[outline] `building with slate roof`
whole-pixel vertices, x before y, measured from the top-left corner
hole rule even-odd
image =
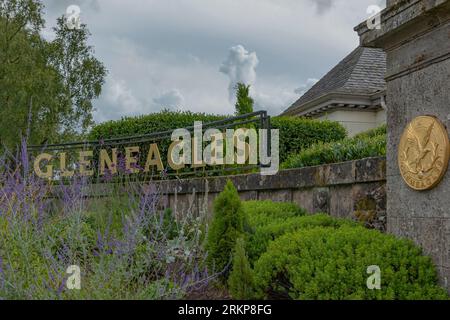
[[[281,114],[285,116],[298,116],[337,121],[346,127],[350,135],[354,135],[360,132],[379,126],[386,121],[386,106],[385,102],[386,84],[384,78],[386,70],[386,56],[382,49],[362,47],[358,47],[345,58],[290,107]]]

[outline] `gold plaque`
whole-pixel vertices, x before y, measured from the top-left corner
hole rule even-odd
[[[430,116],[419,116],[408,124],[401,138],[398,153],[398,162],[401,174],[408,186],[415,190],[426,190],[431,189],[438,185],[446,173],[448,165],[450,153],[450,145],[447,131],[445,127],[436,117]]]

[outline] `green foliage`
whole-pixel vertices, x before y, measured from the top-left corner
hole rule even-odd
[[[237,100],[235,106],[236,111],[235,112],[236,116],[248,114],[253,112],[253,107],[254,101],[250,96],[250,85],[246,85],[242,83],[238,83],[235,88],[236,92],[236,98]]]
[[[0,2],[0,92],[0,130],[2,134],[0,144],[9,148],[14,148],[20,144],[20,137],[27,137],[30,144],[36,144],[56,142],[71,137],[76,133],[75,129],[85,130],[90,125],[92,116],[92,100],[99,97],[106,73],[102,64],[94,57],[92,48],[87,45],[89,33],[84,24],[80,30],[68,30],[60,17],[55,30],[56,38],[52,41],[47,41],[41,36],[40,32],[44,26],[42,1],[37,0],[9,0]]]
[[[48,247],[54,255],[61,254],[61,248],[65,248],[64,253],[66,256],[65,258],[71,261],[86,261],[90,258],[90,254],[94,248],[97,237],[96,229],[88,222],[88,216],[78,213],[65,217],[56,216],[51,224],[47,225],[46,232],[48,236]]]
[[[234,299],[242,300],[251,298],[253,296],[253,292],[254,284],[253,275],[245,250],[245,242],[243,238],[239,238],[236,242],[235,250],[234,251],[233,266],[228,281],[229,289],[231,294]]]
[[[97,140],[137,135],[147,134],[166,131],[193,126],[195,121],[202,121],[206,123],[224,119],[227,116],[213,115],[198,113],[162,110],[161,112],[143,116],[122,118],[122,120],[110,121],[94,126],[89,135],[89,140]],[[345,129],[338,122],[312,120],[299,118],[281,117],[276,117],[272,119],[272,128],[280,130],[280,161],[284,161],[292,153],[296,153],[308,147],[317,142],[322,141],[328,142],[343,139],[346,135]],[[165,158],[169,147],[169,143],[165,141],[161,141],[158,145],[163,162],[165,164]]]
[[[170,135],[174,129],[192,127],[195,121],[201,121],[204,123],[209,123],[215,121],[224,119],[224,116],[201,113],[195,113],[188,111],[174,111],[164,110],[160,112],[142,116],[130,117],[126,117],[120,120],[108,121],[94,126],[87,138],[94,141],[112,138],[134,136],[142,135],[160,132],[167,132],[166,138],[157,141],[158,148],[162,162],[169,173],[175,173],[168,165],[167,156],[171,142]],[[149,143],[139,144],[140,150],[140,154],[144,155],[148,153]],[[188,165],[186,168],[179,170],[183,172],[194,171]],[[202,168],[197,169],[201,172]]]
[[[142,116],[132,117],[126,117],[120,120],[112,121],[108,121],[95,126],[94,126],[89,135],[89,139],[96,140],[147,134],[166,131],[193,126],[195,121],[201,121],[205,123],[224,119],[226,116],[213,115],[202,113],[195,113],[188,111],[174,111],[164,110],[160,112]]]
[[[336,229],[321,227],[303,230],[287,234],[279,238],[270,244],[268,249],[255,264],[255,281],[259,298],[278,299],[301,299],[306,300],[321,299],[448,299],[446,291],[438,286],[436,271],[430,258],[422,255],[421,249],[416,246],[410,241],[387,235],[375,230],[369,230],[362,227],[344,226]],[[379,266],[381,271],[381,290],[371,290],[367,288],[367,268],[373,265]]]
[[[387,125],[385,124],[382,125],[374,129],[371,129],[360,133],[354,136],[355,139],[371,138],[387,134]]]
[[[205,256],[197,256],[203,251],[194,233],[198,232],[198,227],[193,228],[187,225],[176,225],[181,229],[187,230],[181,236],[168,221],[159,222],[160,215],[155,216],[151,226],[133,223],[137,213],[130,208],[124,212],[126,218],[121,221],[120,226],[118,221],[112,222],[110,232],[99,230],[105,227],[102,221],[93,219],[92,215],[108,214],[100,209],[92,214],[82,211],[69,212],[63,216],[59,214],[53,216],[45,215],[40,224],[27,221],[23,216],[13,216],[8,212],[0,216],[0,299],[7,299],[141,299],[182,299],[186,291],[172,281],[181,275],[195,272],[195,267],[188,264],[203,260]],[[67,278],[66,270],[69,265],[80,265],[82,279],[81,290],[68,290],[65,286]],[[170,219],[170,212],[165,212],[163,220]],[[128,225],[128,231],[118,232],[119,228],[123,229]],[[157,232],[165,234],[155,239]],[[169,267],[174,269],[167,274]],[[33,217],[39,216],[34,212]],[[188,231],[194,229],[193,234]],[[119,242],[123,245],[114,244]]]
[[[95,141],[112,138],[134,136],[142,135],[160,132],[167,132],[166,138],[157,141],[158,149],[160,153],[162,163],[169,172],[167,173],[175,173],[168,166],[167,156],[171,142],[170,135],[174,129],[192,127],[195,121],[201,121],[204,123],[209,123],[215,121],[224,119],[224,116],[201,113],[195,113],[188,111],[174,111],[164,110],[160,112],[147,115],[132,117],[126,117],[120,120],[108,121],[94,126],[88,136],[88,139]],[[149,143],[139,145],[141,155],[145,155],[148,151]],[[186,168],[179,171],[185,172],[192,171],[190,167],[186,166]],[[202,168],[196,170],[202,171]]]
[[[130,215],[133,210],[138,210],[137,206],[139,201],[136,196],[130,195],[120,196],[113,197],[107,201],[100,198],[99,199],[93,198],[85,213],[86,221],[94,230],[97,230],[102,233],[109,233],[117,237],[122,236],[123,228],[123,223],[128,215]]]
[[[247,250],[251,264],[253,265],[258,258],[266,251],[270,242],[285,234],[299,230],[317,227],[321,227],[338,228],[344,225],[353,226],[357,226],[357,223],[347,219],[337,219],[325,214],[316,214],[314,215],[284,217],[280,216],[275,217],[267,223],[261,223],[252,226],[252,231],[248,234]]]
[[[337,122],[327,121],[321,121],[310,119],[291,117],[275,117],[271,119],[272,128],[280,130],[280,148],[279,152],[280,158],[280,162],[284,162],[290,155],[298,153],[316,143],[321,142],[329,142],[341,140],[346,137],[346,131],[344,127]]]
[[[347,138],[340,141],[328,143],[319,143],[314,145],[309,148],[289,157],[281,166],[283,169],[306,167],[332,163],[336,163],[366,158],[386,155],[386,134],[376,135],[370,133],[352,138]]]
[[[222,278],[226,279],[229,273],[228,269],[236,241],[243,233],[244,227],[244,215],[240,199],[236,189],[230,180],[228,181],[222,193],[220,193],[214,201],[214,215],[210,227],[207,238],[208,264],[213,269],[218,272],[224,271]]]
[[[94,52],[93,47],[87,44],[90,36],[91,35],[86,25],[81,24],[79,29],[73,30],[68,29],[64,17],[57,18],[57,25],[53,30],[55,33],[55,39],[49,43],[49,64],[58,72],[62,86],[62,90],[60,100],[60,106],[64,108],[59,123],[64,134],[69,136],[76,133],[75,128],[80,128],[84,134],[93,124],[93,120],[92,116],[93,106],[92,101],[100,96],[107,72],[103,64],[94,57]]]
[[[248,221],[248,224],[251,229],[261,226],[266,225],[275,221],[283,221],[288,218],[305,215],[306,211],[294,203],[282,202],[274,202],[270,200],[263,201],[250,201],[242,202],[243,209],[245,213],[245,216]]]

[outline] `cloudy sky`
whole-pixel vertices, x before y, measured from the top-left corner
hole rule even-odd
[[[368,17],[367,8],[371,5],[384,6],[384,0],[52,0],[45,0],[47,27],[44,33],[47,38],[52,38],[51,28],[57,17],[63,15],[70,5],[78,5],[81,10],[81,21],[87,24],[92,34],[90,42],[95,48],[95,55],[106,64],[109,73],[101,98],[95,102],[95,120],[99,122],[131,115],[146,114],[166,108],[223,114],[234,113],[232,87],[239,81],[251,84],[257,109],[267,110],[274,115],[278,114],[290,105],[306,90],[358,45],[358,37],[352,28]]]

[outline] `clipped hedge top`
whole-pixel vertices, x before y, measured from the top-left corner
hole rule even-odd
[[[195,121],[200,121],[207,123],[232,117],[233,116],[218,115],[199,113],[164,110],[158,113],[134,117],[126,117],[120,120],[108,121],[94,126],[89,135],[88,139],[93,141],[98,140],[148,134],[193,126]],[[346,137],[346,131],[344,127],[337,122],[327,121],[322,121],[310,119],[289,117],[273,117],[271,119],[272,129],[280,129],[280,162],[285,161],[289,155],[297,153],[305,149],[318,142],[328,142],[340,140]]]
[[[337,141],[343,139],[347,136],[346,130],[340,123],[327,120],[323,121],[312,119],[293,117],[274,117],[271,122],[273,129],[280,129],[280,162],[285,161],[291,154],[295,154],[305,149],[318,142],[328,142]]]
[[[164,110],[160,112],[151,114],[133,117],[126,117],[121,119],[121,120],[109,121],[94,126],[89,135],[90,140],[95,140],[122,137],[144,134],[148,134],[193,126],[195,121],[202,121],[206,123],[224,119],[228,117],[225,116],[201,113],[195,113],[188,111],[174,111]]]
[[[354,138],[358,139],[369,138],[385,135],[387,134],[387,125],[385,124],[382,125],[374,129],[371,129],[360,133],[354,136]]]
[[[282,163],[281,167],[284,169],[290,169],[321,165],[325,164],[336,163],[367,158],[386,155],[386,128],[384,126],[379,128],[360,134],[352,138],[347,138],[339,141],[327,143],[318,143],[313,145],[309,148],[302,151],[300,153],[289,156],[286,161]]]

